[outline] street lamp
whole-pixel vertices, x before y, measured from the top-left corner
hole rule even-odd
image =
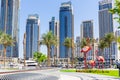
[[[25,59],[26,61],[26,33],[24,33],[23,45],[24,55],[24,66],[26,66]]]

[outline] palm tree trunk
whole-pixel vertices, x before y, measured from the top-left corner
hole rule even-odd
[[[47,58],[47,66],[50,67],[50,47],[48,45],[47,50],[48,51]]]
[[[67,62],[67,68],[69,68],[69,48],[67,48],[67,59],[68,57]]]
[[[4,45],[4,68],[5,68],[6,56],[6,47]]]
[[[110,68],[112,67],[112,63],[111,54],[111,50],[109,45],[109,56]]]
[[[72,67],[73,69],[74,59],[74,49],[72,47]]]

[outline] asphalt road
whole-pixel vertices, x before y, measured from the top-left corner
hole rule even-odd
[[[79,78],[79,80],[120,80],[120,78],[117,78],[109,76],[99,75],[95,74],[83,73],[76,73],[72,72],[74,73],[60,73],[62,74],[72,76]]]
[[[76,72],[69,73],[59,72],[59,69],[52,69],[46,70],[48,69],[44,70],[33,71],[25,72],[16,73],[8,74],[4,74],[0,75],[0,80],[120,80],[119,78],[118,78],[107,76],[94,74],[82,73],[74,73]]]

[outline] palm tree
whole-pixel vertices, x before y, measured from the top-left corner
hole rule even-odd
[[[41,40],[40,44],[43,44],[47,46],[47,66],[50,66],[50,48],[52,45],[57,46],[58,41],[56,36],[52,34],[52,31],[51,31],[47,32],[47,33],[42,35],[42,42]]]
[[[105,35],[104,40],[106,42],[107,46],[109,49],[109,54],[110,64],[110,68],[112,64],[111,53],[110,48],[111,44],[115,39],[114,34],[113,33],[109,33]]]
[[[83,47],[88,45],[86,39],[87,38],[83,38],[80,43],[80,47],[83,48]]]
[[[73,37],[72,36],[71,42],[72,54],[72,67],[73,69],[74,59],[74,51],[75,45]]]
[[[110,12],[111,13],[116,15],[118,15],[113,18],[117,21],[118,25],[119,23],[118,30],[120,27],[120,0],[115,0],[114,8],[109,10]]]
[[[10,35],[6,34],[7,33],[2,33],[0,37],[0,44],[2,44],[4,48],[4,67],[5,69],[6,56],[6,50],[7,46],[14,46],[14,42],[15,42]]]
[[[74,60],[74,40],[71,38],[67,38],[69,37],[65,38],[64,42],[64,46],[66,46],[67,50],[67,55],[69,59],[69,49],[72,48],[72,63],[71,64],[73,68]]]
[[[101,39],[98,46],[101,50],[102,52],[102,54],[100,55],[104,56],[103,50],[105,50],[103,49],[107,47],[106,41],[105,43],[104,39]]]
[[[118,44],[120,45],[120,36],[116,38],[118,39],[117,40]],[[120,51],[120,46],[119,46],[118,48]]]

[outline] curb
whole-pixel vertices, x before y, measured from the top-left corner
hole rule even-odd
[[[22,70],[12,71],[0,72],[0,74],[5,74],[12,73],[25,72],[32,71],[43,70],[47,70],[45,69],[33,69],[29,70]],[[51,68],[46,68],[49,69],[53,69]]]

